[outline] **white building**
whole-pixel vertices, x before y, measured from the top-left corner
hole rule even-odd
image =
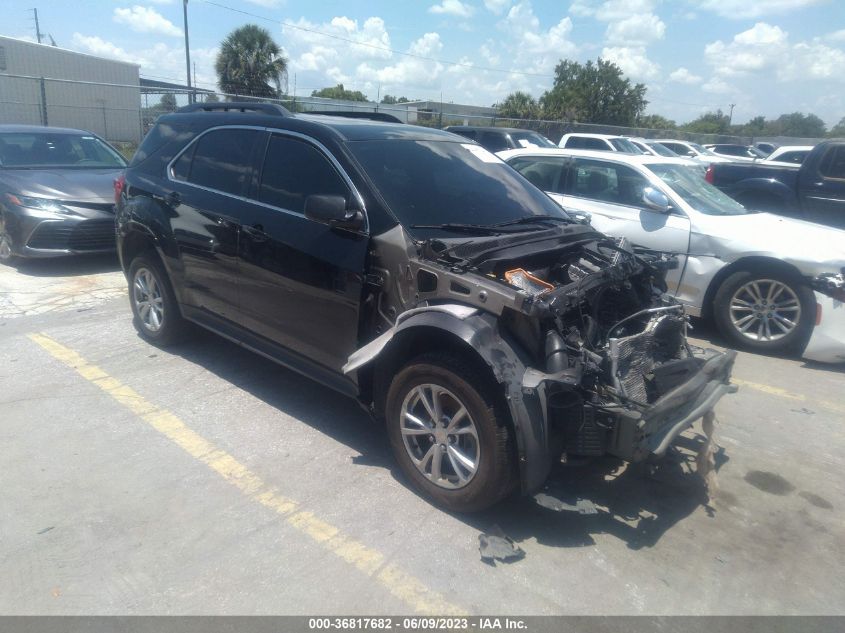
[[[0,123],[36,124],[84,129],[95,133],[111,141],[140,141],[141,132],[139,65],[89,55],[51,46],[0,36]]]

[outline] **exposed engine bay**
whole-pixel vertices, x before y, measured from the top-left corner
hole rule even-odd
[[[688,323],[682,307],[665,294],[665,272],[677,265],[673,257],[633,248],[625,238],[609,238],[585,225],[572,224],[513,234],[414,241],[400,226],[374,239],[371,270],[376,272],[367,317],[374,341],[354,353],[344,371],[352,371],[371,361],[399,333],[427,313],[448,313],[463,324],[452,326],[457,331],[473,325],[463,338],[485,356],[505,390],[517,425],[520,421],[516,404],[533,410],[521,412],[522,417],[542,415],[544,428],[536,439],[552,462],[564,455],[598,456],[608,453],[633,461],[662,454],[674,438],[710,409],[723,394],[736,390],[728,383],[735,354],[691,349],[686,338]],[[473,336],[472,327],[485,331],[485,335]]]

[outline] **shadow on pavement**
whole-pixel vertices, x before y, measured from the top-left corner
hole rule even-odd
[[[716,510],[709,505],[703,481],[695,471],[694,457],[704,440],[703,436],[688,432],[663,460],[651,465],[627,465],[613,458],[601,458],[578,465],[562,465],[555,468],[548,481],[546,493],[573,505],[578,498],[592,501],[599,509],[598,514],[584,515],[573,512],[560,512],[538,505],[533,498],[516,496],[485,512],[470,515],[454,514],[455,518],[484,533],[496,524],[517,542],[533,538],[546,545],[557,547],[582,547],[594,544],[593,534],[609,534],[623,540],[631,550],[654,546],[667,530],[703,505],[711,516]],[[385,468],[413,494],[413,490],[395,463],[384,428],[350,399],[208,332],[198,331],[191,342],[167,350],[201,366],[262,401],[352,448],[360,454],[352,463]],[[717,469],[728,459],[720,451],[716,457]]]
[[[37,259],[17,259],[12,265],[19,273],[30,276],[39,277],[65,277],[80,276],[119,271],[120,267],[117,255],[113,253],[84,255]]]

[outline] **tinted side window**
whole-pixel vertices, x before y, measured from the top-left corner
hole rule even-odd
[[[602,201],[629,206],[643,207],[642,199],[644,187],[650,186],[647,179],[629,167],[606,162],[586,159],[575,159],[575,176],[572,195]]]
[[[189,174],[194,151],[197,144],[193,144],[182,153],[172,167],[172,177],[177,180],[183,181],[187,181]]]
[[[584,148],[592,150],[606,151],[610,150],[610,148],[604,139],[590,138],[589,137],[584,139]]]
[[[452,132],[473,140],[477,140],[477,132],[474,130],[448,130]]]
[[[187,180],[191,183],[235,195],[243,195],[250,175],[253,150],[259,137],[259,132],[255,130],[237,129],[222,129],[209,132],[200,138],[197,142]]]
[[[786,152],[775,158],[777,161],[790,162],[798,164],[802,163],[807,154],[807,151],[790,151]]]
[[[824,177],[838,179],[845,179],[845,145],[841,145],[828,149],[823,158],[819,167],[819,170]]]
[[[662,145],[681,156],[687,156],[692,155],[691,150],[685,146],[680,144],[668,142],[661,142]]]
[[[557,157],[526,157],[515,159],[508,163],[524,177],[541,190],[549,192],[564,194],[566,182],[566,168],[569,162],[569,158]]]
[[[315,194],[348,196],[349,192],[346,184],[327,158],[313,146],[302,140],[276,135],[271,137],[264,162],[258,196],[260,201],[274,206],[299,213],[304,213],[305,198]]]
[[[586,147],[584,143],[585,139],[581,137],[573,136],[568,138],[565,147],[575,149],[585,149]]]
[[[509,148],[507,137],[504,133],[494,132],[485,132],[481,137],[480,142],[485,148],[492,152],[496,152],[505,150]]]

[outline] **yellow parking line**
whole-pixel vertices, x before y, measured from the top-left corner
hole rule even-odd
[[[732,376],[731,381],[741,387],[745,387],[771,395],[800,402],[808,402],[837,413],[845,414],[845,406],[839,403],[823,400],[809,399],[806,395],[793,393],[785,389],[764,384],[746,381]]]
[[[386,562],[383,554],[343,534],[340,530],[301,507],[298,502],[284,496],[228,453],[219,449],[187,426],[176,416],[148,401],[130,387],[122,383],[88,361],[75,351],[40,333],[32,333],[29,338],[57,359],[74,370],[138,416],[193,457],[201,461],[248,497],[284,517],[285,521],[325,549],[331,552],[383,586],[393,595],[419,613],[451,615],[464,615],[464,611],[446,600],[415,577],[391,563]]]

